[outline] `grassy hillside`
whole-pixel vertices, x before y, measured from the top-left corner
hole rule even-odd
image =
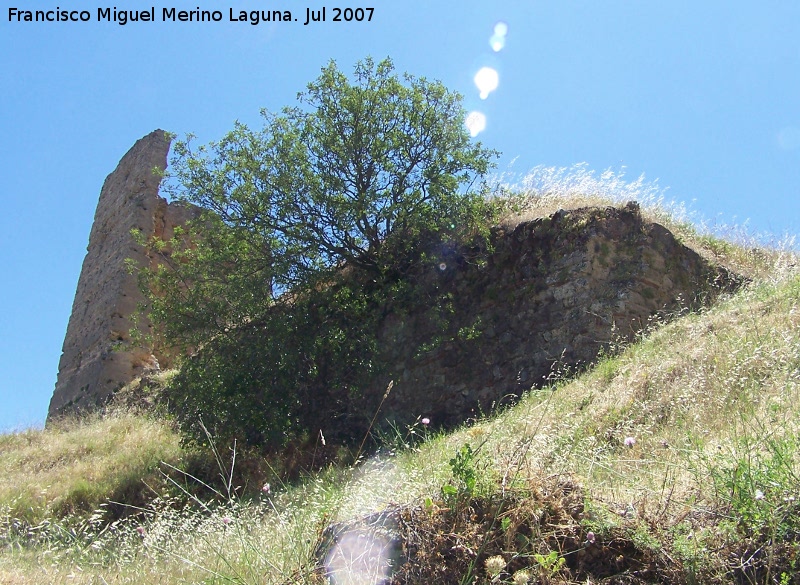
[[[162,423],[132,415],[119,414],[105,418],[96,417],[78,422],[63,422],[45,431],[32,430],[0,436],[0,465],[5,472],[0,478],[0,500],[2,513],[36,525],[48,518],[90,512],[108,499],[125,500],[140,489],[142,480],[155,477],[161,461],[179,464],[182,457],[178,437]]]
[[[532,391],[512,406],[447,435],[430,435],[422,421],[387,438],[385,450],[352,466],[333,466],[291,485],[273,485],[250,498],[237,497],[234,483],[218,489],[217,498],[192,496],[155,472],[185,465],[190,455],[181,451],[176,435],[165,422],[126,414],[0,437],[0,460],[6,472],[0,483],[0,583],[323,583],[309,562],[326,525],[391,509],[415,561],[396,576],[395,583],[800,583],[796,566],[800,543],[800,278],[794,268],[795,255],[705,235],[673,213],[660,216],[688,245],[728,262],[755,279],[750,286],[703,312],[686,314],[650,332],[579,376],[556,370],[550,387]],[[96,509],[105,498],[118,500],[144,476],[161,497],[137,504],[142,512],[108,523]],[[550,198],[521,199],[508,217],[539,213],[569,190],[550,189]],[[218,451],[221,475],[229,480],[234,450]],[[375,583],[353,569],[337,582]],[[181,494],[189,505],[173,505]]]

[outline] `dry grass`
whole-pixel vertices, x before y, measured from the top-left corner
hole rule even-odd
[[[527,465],[547,473],[573,473],[597,497],[622,503],[647,502],[663,508],[665,479],[674,502],[690,501],[688,495],[703,487],[702,461],[732,454],[744,435],[760,440],[796,435],[800,428],[800,281],[795,277],[781,285],[767,284],[753,287],[704,314],[687,316],[662,328],[616,356],[606,358],[591,371],[573,381],[531,394],[513,409],[486,423],[487,448],[508,457],[507,442],[515,436],[525,444]],[[633,447],[624,446],[627,436],[635,439]]]
[[[688,209],[684,204],[667,199],[665,190],[655,181],[646,181],[643,175],[632,181],[627,180],[623,170],[617,172],[608,170],[598,174],[583,163],[568,167],[536,167],[521,179],[501,175],[494,180],[494,200],[502,210],[500,224],[506,226],[514,226],[521,222],[551,215],[561,209],[575,209],[592,206],[599,207],[623,205],[630,201],[637,201],[646,220],[661,224],[671,231],[679,240],[705,257],[750,278],[769,278],[772,271],[784,272],[794,267],[796,259],[795,237],[753,233],[746,225],[711,222]]]
[[[140,416],[117,414],[105,418],[95,417],[79,421],[62,421],[42,430],[32,430],[0,436],[0,466],[5,471],[0,478],[0,513],[35,525],[47,518],[91,511],[108,499],[131,497],[142,489],[142,479],[152,477],[163,460],[179,464],[182,454],[177,434],[166,424]]]
[[[417,565],[405,568],[406,583],[459,583],[472,574],[478,583],[510,583],[524,571],[542,583],[597,582],[588,563],[625,573],[617,582],[638,583],[650,578],[677,583],[799,583],[790,563],[800,554],[800,512],[794,502],[800,493],[800,281],[790,249],[754,248],[724,241],[689,226],[679,232],[686,243],[705,241],[705,252],[744,268],[755,282],[706,311],[683,316],[653,330],[578,376],[558,371],[550,387],[532,391],[512,407],[447,435],[429,435],[422,424],[401,431],[385,451],[353,468],[332,467],[297,484],[285,485],[251,500],[222,497],[222,504],[197,500],[180,510],[167,499],[149,502],[143,515],[64,537],[52,530],[35,544],[0,534],[0,583],[320,583],[309,561],[325,526],[390,508],[404,509],[407,535],[417,551]],[[28,500],[42,514],[54,514],[81,482],[108,486],[151,469],[159,460],[178,461],[181,455],[176,438],[165,426],[142,418],[119,416],[56,429],[0,437],[0,461],[10,472],[0,482],[0,503]],[[464,487],[451,461],[465,444],[472,446],[476,484],[454,501],[441,491],[444,485]],[[522,194],[506,221],[516,221],[564,204],[544,192]],[[583,178],[584,199],[573,201],[575,207],[608,201],[614,175],[597,178],[606,187],[592,191],[589,179]],[[618,184],[614,203],[624,203],[647,186]],[[504,557],[505,569],[492,582],[485,566],[489,555]],[[654,205],[651,217],[675,229],[681,218]]]

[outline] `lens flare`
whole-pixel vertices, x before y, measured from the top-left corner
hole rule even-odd
[[[495,26],[493,30],[493,34],[490,38],[489,43],[494,52],[498,52],[504,48],[505,44],[505,40],[508,30],[508,25],[504,22],[500,21]]]
[[[466,116],[465,125],[473,138],[475,137],[486,128],[486,116],[482,113],[478,111],[472,111]]]
[[[494,52],[498,52],[504,48],[505,44],[505,38],[495,35],[490,38],[489,42],[491,47]]]
[[[391,538],[385,535],[378,534],[366,529],[350,531],[341,536],[329,553],[325,561],[326,572],[329,582],[333,585],[377,585],[387,582],[391,574],[392,564],[389,553],[392,546]]]
[[[388,583],[396,569],[406,562],[400,535],[397,512],[390,510],[362,517],[348,523],[330,525],[323,533],[321,545],[324,549],[316,551],[317,559],[324,552],[324,564],[328,585],[384,585]]]
[[[474,78],[474,82],[480,93],[480,99],[486,99],[491,92],[498,88],[499,82],[499,76],[496,70],[490,67],[482,67],[476,74]]]

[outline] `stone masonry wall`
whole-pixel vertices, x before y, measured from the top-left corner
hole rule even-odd
[[[330,425],[350,427],[355,435],[365,430],[378,409],[390,379],[394,386],[380,409],[380,418],[404,425],[426,416],[435,424],[449,426],[463,422],[534,387],[542,386],[553,370],[586,366],[614,341],[628,339],[644,329],[654,317],[664,318],[686,308],[696,308],[711,301],[720,291],[733,289],[742,281],[723,268],[712,265],[681,243],[663,226],[643,221],[637,204],[629,203],[625,208],[589,208],[559,212],[549,217],[523,223],[508,231],[496,231],[493,251],[485,265],[478,265],[455,253],[428,276],[426,285],[448,295],[451,300],[451,322],[444,334],[438,329],[425,306],[408,314],[389,315],[380,336],[390,370],[363,397],[350,402],[339,415],[346,420]],[[416,349],[423,340],[433,340],[427,352]]]
[[[55,390],[50,403],[48,418],[70,411],[91,409],[102,403],[117,389],[145,372],[169,365],[169,357],[158,348],[133,346],[130,339],[131,316],[143,298],[138,288],[136,276],[129,274],[125,264],[126,258],[133,258],[143,266],[152,263],[145,250],[135,242],[130,233],[136,227],[146,236],[172,237],[172,229],[195,215],[195,211],[179,204],[169,204],[158,195],[160,179],[152,170],[157,167],[165,170],[170,142],[164,131],[156,130],[135,143],[104,182],[97,207],[65,337]],[[138,323],[141,330],[146,333],[150,323]]]

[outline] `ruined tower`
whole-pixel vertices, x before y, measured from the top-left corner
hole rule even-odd
[[[184,223],[196,213],[193,209],[177,203],[167,203],[158,193],[160,178],[154,169],[165,169],[170,143],[168,135],[163,130],[156,130],[136,142],[120,161],[116,169],[106,178],[101,191],[63,345],[55,390],[50,402],[48,418],[68,412],[95,408],[122,386],[148,370],[156,369],[168,360],[158,347],[136,346],[131,342],[132,315],[143,297],[138,287],[136,275],[129,274],[125,259],[132,258],[142,266],[150,264],[151,260],[143,247],[137,244],[131,234],[133,228],[139,229],[147,237],[154,235],[169,239],[175,226]],[[150,327],[144,320],[136,325],[144,332]]]

